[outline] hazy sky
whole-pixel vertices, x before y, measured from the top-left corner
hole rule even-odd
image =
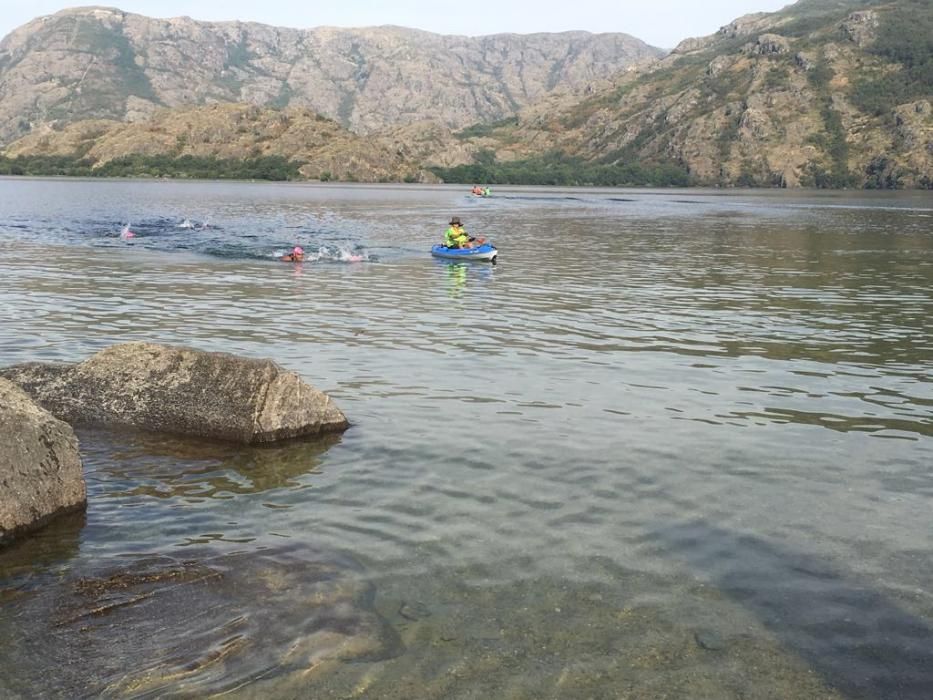
[[[752,12],[777,10],[792,0],[563,0],[495,0],[491,1],[407,0],[240,0],[123,0],[112,3],[123,10],[155,17],[189,16],[202,20],[242,20],[298,28],[307,28],[325,25],[351,27],[393,24],[447,34],[477,35],[504,32],[550,32],[579,29],[595,32],[626,32],[657,46],[671,48],[683,38],[708,34],[737,17]],[[37,16],[51,14],[66,7],[90,3],[49,0],[0,0],[0,37]]]

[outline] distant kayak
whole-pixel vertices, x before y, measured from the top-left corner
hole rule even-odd
[[[498,252],[495,246],[488,243],[483,244],[472,248],[449,248],[443,245],[434,245],[431,250],[431,254],[436,257],[443,258],[461,260],[469,260],[491,262],[495,262]]]

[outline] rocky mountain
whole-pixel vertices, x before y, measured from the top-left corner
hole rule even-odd
[[[802,0],[780,11],[740,17],[710,36],[685,40],[665,59],[644,61],[603,77],[571,60],[558,68],[527,48],[523,58],[503,59],[502,75],[525,74],[522,99],[487,111],[479,122],[474,112],[490,93],[476,86],[492,78],[460,60],[459,79],[444,89],[470,92],[470,109],[441,110],[400,108],[384,126],[361,128],[365,115],[360,102],[347,112],[365,134],[357,134],[310,108],[230,104],[172,109],[151,103],[134,115],[68,124],[51,109],[53,89],[30,102],[46,119],[20,126],[31,133],[6,147],[6,157],[65,157],[98,167],[127,156],[235,158],[280,157],[292,160],[301,176],[361,180],[524,182],[562,184],[673,184],[898,188],[933,188],[933,4],[928,0]],[[83,84],[71,85],[67,105],[107,102],[95,61]],[[0,90],[9,90],[11,75],[25,79],[23,60],[12,66],[9,37],[0,56]],[[167,85],[136,52],[133,64],[153,91]],[[111,10],[84,11],[44,19],[48,23],[93,16],[134,18]],[[384,74],[399,60],[400,72],[413,70],[402,52],[378,59]],[[577,76],[555,83],[526,79],[545,65],[555,75]],[[196,52],[173,43],[151,44],[151,53]],[[403,35],[410,30],[353,30],[349,36]],[[0,111],[11,109],[17,90],[0,94]],[[40,71],[28,74],[36,84],[51,85],[57,80]],[[123,94],[131,79],[106,83]],[[474,40],[447,37],[451,41],[506,41],[505,36]],[[209,91],[197,99],[221,101],[223,95]],[[399,105],[412,98],[409,88],[400,88]],[[548,37],[511,37],[515,42],[544,40]],[[74,116],[89,110],[68,106],[65,113]],[[434,99],[422,83],[418,98]],[[27,53],[35,61],[42,52],[31,48]],[[125,99],[125,104],[140,104],[138,96]],[[241,65],[258,65],[252,56]],[[95,88],[84,90],[93,75]],[[374,79],[361,82],[365,92]],[[264,28],[249,31],[291,32]]]
[[[46,124],[66,124],[85,119],[106,119],[131,122],[148,119],[161,108],[176,108],[218,103],[241,103],[274,108],[297,107],[309,109],[359,133],[430,118],[452,128],[504,118],[551,92],[582,90],[592,81],[607,77],[636,64],[658,58],[663,52],[627,35],[578,32],[522,35],[505,34],[480,37],[446,36],[392,26],[360,29],[323,28],[300,30],[237,22],[208,23],[187,18],[153,19],[110,8],[92,7],[67,10],[29,22],[0,41],[0,143],[7,143]]]
[[[713,36],[684,40],[669,56],[637,72],[629,71],[581,100],[551,95],[502,124],[476,128],[459,145],[482,157],[465,180],[496,180],[568,161],[615,185],[625,181],[625,167],[634,163],[662,165],[682,170],[694,183],[708,185],[814,186],[831,187],[933,187],[933,4],[928,0],[802,0],[776,13],[745,16],[723,27]]]
[[[304,108],[271,109],[241,104],[216,104],[207,106],[159,110],[148,120],[129,123],[107,120],[85,120],[57,128],[41,127],[10,145],[3,154],[8,158],[54,159],[65,158],[90,163],[99,168],[116,160],[133,158],[140,163],[130,170],[130,174],[157,174],[150,170],[151,161],[176,161],[186,158],[219,160],[258,159],[278,156],[296,163],[298,176],[313,179],[371,182],[390,181],[438,182],[438,178],[423,168],[391,139],[357,135],[333,121]]]

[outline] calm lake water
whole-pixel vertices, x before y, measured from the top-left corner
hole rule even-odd
[[[79,360],[115,342],[143,339],[274,359],[332,395],[354,424],[343,436],[257,450],[158,436],[79,429],[88,484],[88,509],[0,553],[0,694],[4,697],[199,697],[216,692],[246,698],[930,698],[933,688],[933,203],[931,194],[495,189],[491,198],[471,198],[464,187],[0,180],[0,363]],[[500,247],[499,265],[440,263],[426,253],[453,215]],[[309,250],[311,262],[291,266],[274,258],[295,243]]]

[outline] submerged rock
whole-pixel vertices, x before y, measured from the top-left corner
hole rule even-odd
[[[303,382],[297,374],[285,370],[272,361],[243,358],[226,353],[206,352],[187,348],[139,342],[112,346],[77,364],[26,363],[0,370],[0,375],[15,382],[56,417],[74,423],[133,427],[145,430],[253,443],[260,443],[345,430],[350,424],[326,394]]]
[[[710,651],[723,651],[726,647],[726,642],[722,635],[714,630],[706,629],[695,631],[694,637],[696,644],[701,648]]]
[[[12,582],[21,594],[5,605],[0,594],[0,630],[11,643],[7,648],[9,674],[0,680],[0,696],[47,697],[200,697],[232,691],[247,684],[295,675],[307,684],[310,678],[349,663],[383,660],[399,655],[404,649],[397,633],[373,608],[375,590],[356,561],[340,553],[319,551],[301,544],[225,553],[204,549],[184,549],[183,557],[160,554],[111,558],[104,567],[88,563],[64,573],[42,577],[42,586]]]
[[[86,491],[77,439],[71,427],[35,404],[29,396],[13,383],[0,378],[0,545],[12,539],[14,535],[37,528],[57,514],[84,507],[86,503]]]

